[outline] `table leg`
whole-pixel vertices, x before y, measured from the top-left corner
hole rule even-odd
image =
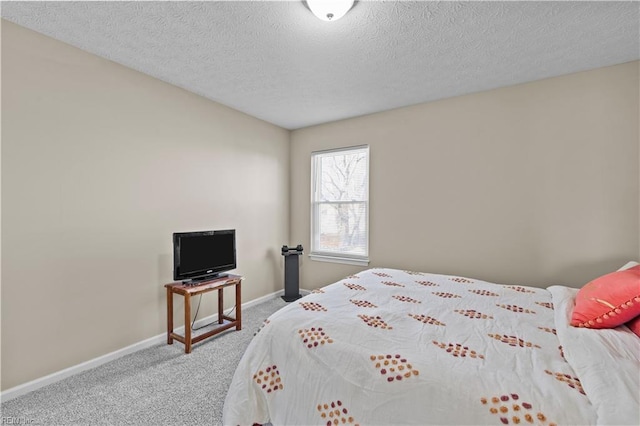
[[[185,305],[184,309],[185,313],[185,326],[184,324],[185,332],[185,353],[190,353],[191,351],[191,306],[190,295],[188,292],[184,297],[185,301]]]
[[[173,294],[170,288],[167,288],[167,344],[171,345],[173,342],[172,334],[173,332]]]
[[[224,320],[223,315],[223,309],[224,305],[223,300],[223,295],[224,293],[222,288],[218,290],[218,320],[219,324],[223,324]]]
[[[236,322],[237,320],[236,330],[240,330],[242,329],[242,325],[241,304],[242,304],[241,299],[241,282],[237,282],[239,283],[235,286],[235,292],[236,314]]]

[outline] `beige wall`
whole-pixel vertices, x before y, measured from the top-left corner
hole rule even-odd
[[[370,265],[467,276],[503,283],[514,283],[544,287],[553,284],[579,286],[595,276],[611,271],[639,255],[639,62],[629,63],[370,115],[293,131],[291,149],[291,242],[309,247],[310,153],[315,150],[364,144],[370,144]],[[363,268],[313,261],[305,256],[301,269],[301,285],[309,289],[321,286]]]
[[[171,232],[231,228],[237,229],[238,272],[244,274],[243,301],[248,301],[282,288],[282,263],[278,248],[288,240],[289,207],[289,132],[3,20],[2,33],[2,389],[7,389],[155,336],[166,331],[166,304],[163,284],[172,281]],[[216,297],[204,298],[210,305],[199,317],[213,313]],[[182,300],[176,299],[176,312],[182,312]],[[228,292],[227,302],[234,300]]]

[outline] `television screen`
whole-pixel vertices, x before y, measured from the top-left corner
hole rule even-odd
[[[236,269],[235,230],[220,230],[218,231],[208,231],[177,233],[173,233],[174,259],[174,280],[204,280],[216,277],[221,272]]]

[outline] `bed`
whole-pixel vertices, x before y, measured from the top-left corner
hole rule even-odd
[[[282,425],[521,424],[563,425],[570,424],[638,424],[640,411],[639,392],[640,339],[623,326],[614,329],[592,330],[568,326],[576,290],[558,285],[546,289],[511,285],[501,285],[468,278],[382,268],[367,270],[315,291],[275,313],[267,319],[250,344],[237,368],[224,405],[223,420],[226,425],[274,424]]]

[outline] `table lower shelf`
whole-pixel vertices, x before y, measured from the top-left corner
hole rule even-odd
[[[237,330],[240,330],[240,324],[238,320],[229,316],[223,315],[223,320],[229,321],[222,324],[216,324],[214,329],[203,333],[196,336],[192,336],[189,343],[184,336],[171,331],[170,335],[170,339],[178,341],[184,344],[188,347],[203,340],[218,334],[231,328],[236,327]],[[169,344],[171,344],[174,342],[170,341]]]

